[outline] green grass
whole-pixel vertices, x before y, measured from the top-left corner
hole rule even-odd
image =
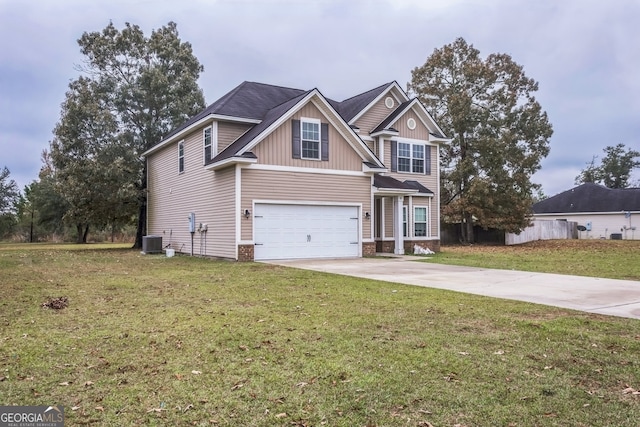
[[[554,241],[539,241],[513,246],[487,246],[483,245],[465,246],[443,246],[441,252],[424,260],[427,262],[478,267],[587,276],[640,281],[640,240],[623,240],[619,241],[605,240],[556,240]]]
[[[626,389],[640,389],[640,322],[510,301],[253,263],[235,263],[187,257],[141,256],[138,251],[105,249],[68,250],[63,246],[36,248],[29,246],[0,246],[0,404],[64,404],[67,425],[368,426],[637,426],[640,415],[640,397]],[[57,311],[40,307],[49,297],[68,296],[69,307]]]

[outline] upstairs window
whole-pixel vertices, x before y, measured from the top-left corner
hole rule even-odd
[[[185,168],[184,157],[184,141],[180,141],[178,145],[178,153],[179,169],[179,173],[183,173]]]
[[[431,146],[420,143],[416,143],[391,141],[391,168],[392,172],[401,172],[422,174],[431,175]]]
[[[301,118],[300,120],[294,119],[291,122],[292,138],[292,158],[298,159],[329,161],[329,127],[328,123],[322,123],[320,120],[312,118]]]
[[[424,174],[425,170],[424,168],[425,160],[424,155],[425,149],[424,145],[404,143],[400,142],[398,145],[398,151],[397,155],[398,159],[398,172],[407,172]]]
[[[208,127],[203,130],[204,152],[204,162],[205,164],[212,159],[212,127]]]
[[[320,160],[321,156],[320,155],[321,148],[320,147],[320,121],[301,120],[301,130],[302,158],[307,159]]]

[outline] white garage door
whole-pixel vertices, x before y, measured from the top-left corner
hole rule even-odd
[[[350,206],[287,205],[280,204],[256,204],[254,208],[254,235],[255,249],[254,256],[255,260],[306,258],[326,258],[355,257],[359,256],[360,241],[358,232],[359,228],[358,207]]]

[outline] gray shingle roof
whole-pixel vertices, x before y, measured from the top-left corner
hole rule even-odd
[[[215,157],[208,164],[214,163],[234,157],[251,141],[284,114],[305,96],[311,92],[297,89],[252,82],[243,82],[202,111],[168,134],[157,145],[161,144],[182,131],[211,115],[227,117],[231,120],[240,118],[260,121]],[[368,105],[393,83],[388,83],[340,102],[325,98],[341,117],[347,122]]]
[[[208,162],[207,164],[219,162],[235,156],[237,152],[277,120],[290,109],[293,107],[311,91],[302,92],[297,96],[281,104],[277,105],[268,111],[261,122],[250,129],[244,134],[218,154],[215,158]]]
[[[247,82],[245,81],[216,101],[205,109],[165,136],[164,140],[172,136],[209,115],[218,115],[258,120],[262,120],[266,113],[277,105],[306,92],[302,90],[253,82]]]
[[[408,190],[417,190],[421,193],[430,194],[435,194],[418,182],[411,180],[407,180],[403,182],[397,179],[387,175],[374,175],[374,183],[373,185],[377,188],[391,189]]]
[[[404,180],[404,184],[408,185],[413,188],[418,189],[420,193],[433,194],[435,193],[417,181],[410,180],[406,180],[405,182]]]
[[[368,91],[345,100],[339,103],[332,103],[332,105],[347,122],[351,121],[358,113],[368,105],[386,89],[393,83],[390,82]]]
[[[606,212],[640,211],[640,188],[612,189],[593,183],[586,183],[579,186],[534,204],[532,208],[534,213],[539,214],[550,213]]]

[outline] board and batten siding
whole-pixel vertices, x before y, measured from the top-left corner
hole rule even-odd
[[[398,107],[398,102],[394,97],[394,107],[390,109],[386,107],[384,101],[385,97],[379,101],[360,117],[354,124],[359,128],[362,135],[367,135],[374,129]]]
[[[267,200],[297,202],[313,204],[317,202],[362,205],[362,216],[366,212],[372,213],[371,198],[371,178],[367,176],[351,176],[324,174],[258,170],[249,168],[242,169],[241,176],[241,210],[249,209],[253,213],[253,200]],[[242,218],[241,225],[241,240],[248,241],[253,241],[253,222],[251,218],[247,219]],[[371,239],[371,228],[369,222],[362,218],[362,236],[364,240]]]
[[[242,135],[249,129],[253,126],[251,125],[239,123],[224,122],[220,121],[218,124],[218,152],[217,154],[223,150]]]
[[[394,199],[390,197],[386,197],[383,199],[384,209],[384,239],[394,238],[394,220],[395,216],[394,209]]]
[[[422,122],[417,114],[411,109],[397,119],[398,120],[390,125],[399,132],[399,136],[405,138],[427,141],[429,140],[429,130]],[[417,126],[413,130],[409,128],[407,123],[409,119],[413,119]]]
[[[259,164],[263,164],[296,167],[341,170],[362,171],[363,160],[335,128],[329,123],[329,161],[294,159],[292,153],[292,120],[287,120],[256,146],[251,151],[257,156]],[[307,104],[291,118],[298,120],[304,117],[318,119],[325,123],[328,121],[315,105]]]
[[[169,244],[178,252],[191,253],[191,236],[189,229],[188,217],[191,212],[195,213],[196,224],[205,223],[209,226],[206,235],[195,232],[193,246],[194,254],[228,258],[236,258],[234,206],[235,202],[235,176],[233,168],[216,172],[204,170],[203,162],[202,127],[187,135],[184,141],[184,173],[178,173],[178,141],[148,156],[148,214],[147,235],[163,236],[163,247]]]

